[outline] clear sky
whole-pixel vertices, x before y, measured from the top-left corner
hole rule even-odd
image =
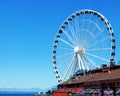
[[[43,89],[44,88],[48,88],[53,86],[57,84],[57,81],[54,74],[52,66],[52,47],[55,36],[60,26],[67,17],[76,11],[83,9],[90,9],[95,10],[101,13],[105,16],[107,17],[113,28],[115,34],[116,44],[116,55],[115,59],[117,63],[119,58],[120,59],[120,25],[120,1],[118,0],[0,0],[0,88],[6,87],[19,88],[30,88],[35,87]]]

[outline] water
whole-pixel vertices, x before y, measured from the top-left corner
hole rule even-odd
[[[35,93],[0,93],[0,96],[34,96]]]

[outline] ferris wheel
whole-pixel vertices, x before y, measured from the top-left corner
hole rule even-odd
[[[92,10],[84,9],[85,10],[81,10],[74,13],[66,19],[60,27],[55,37],[52,54],[53,54],[52,60],[53,64],[54,72],[55,73],[59,83],[63,82],[67,80],[71,77],[77,72],[81,70],[83,71],[88,70],[94,69],[96,68],[100,68],[102,64],[105,64],[110,65],[110,63],[114,62],[115,50],[115,42],[114,33],[111,25],[107,19],[107,18],[98,12]]]

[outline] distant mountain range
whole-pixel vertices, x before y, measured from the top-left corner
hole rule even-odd
[[[47,91],[47,89],[43,89],[35,88],[26,89],[16,88],[0,88],[0,91],[3,92],[5,91],[10,92],[10,91],[13,92],[43,92]]]
[[[37,93],[35,92],[39,93],[37,92],[47,92],[49,90],[57,90],[57,86],[52,86],[52,87],[44,89],[36,88],[9,88],[11,87],[0,88],[0,93],[5,93],[3,92],[7,93],[6,92],[10,93],[8,92],[13,93],[20,93],[18,92],[22,93],[20,92],[24,93],[22,92],[27,93],[25,92],[30,93],[28,92],[32,93],[31,92]]]

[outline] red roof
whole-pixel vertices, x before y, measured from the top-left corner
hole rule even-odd
[[[58,85],[74,84],[75,84],[87,82],[91,82],[101,80],[101,81],[104,80],[109,80],[120,79],[120,68],[116,69],[114,69],[112,70],[106,69],[102,70],[103,72],[94,73],[86,76],[76,77],[78,78],[72,79],[71,83],[69,80],[64,82]]]

